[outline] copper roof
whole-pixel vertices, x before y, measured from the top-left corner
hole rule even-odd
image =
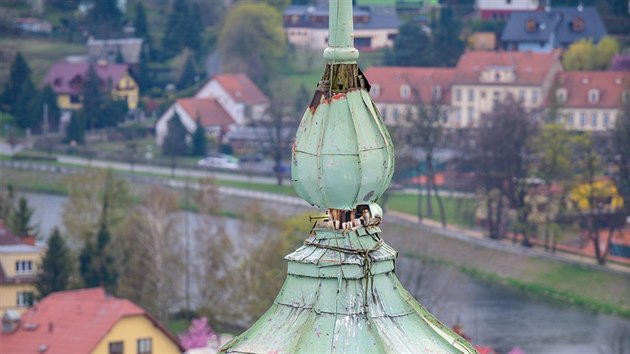
[[[218,102],[217,100],[210,98],[199,99],[191,98],[186,98],[182,99],[178,99],[177,104],[188,114],[191,119],[195,120],[199,118],[202,126],[206,127],[211,126],[227,126],[235,123],[232,118]]]
[[[113,327],[121,319],[128,316],[145,316],[179,347],[178,341],[156,320],[144,310],[130,301],[114,297],[106,294],[103,288],[92,288],[52,293],[34,306],[22,316],[20,327],[15,331],[9,334],[1,334],[0,339],[2,346],[2,352],[11,353],[40,353],[53,354],[86,353],[92,352],[102,339]],[[46,348],[45,352],[40,350]]]

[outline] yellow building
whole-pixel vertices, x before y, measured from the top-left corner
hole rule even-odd
[[[51,354],[74,353],[114,354],[132,353],[137,354],[162,354],[181,353],[183,349],[176,338],[158,321],[144,310],[130,301],[107,295],[103,288],[93,288],[51,293],[20,318],[20,323],[10,323],[0,337],[3,352],[12,353],[42,353]]]
[[[44,86],[49,85],[57,95],[57,102],[59,107],[64,110],[77,110],[82,108],[83,96],[83,86],[86,79],[90,64],[83,62],[64,62],[57,62],[49,71],[46,76],[43,83]],[[101,90],[104,92],[110,92],[112,98],[126,101],[129,110],[133,110],[137,108],[139,99],[139,87],[137,83],[130,73],[128,64],[114,64],[104,61],[100,61],[94,65],[97,74],[101,80]]]
[[[28,309],[32,304],[36,291],[34,285],[38,268],[45,250],[45,246],[40,244],[35,244],[34,238],[28,238],[23,240],[11,235],[0,221],[0,317],[8,310],[14,310],[21,313]]]

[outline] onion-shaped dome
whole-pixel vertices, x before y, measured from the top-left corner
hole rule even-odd
[[[319,207],[350,210],[361,204],[369,204],[375,202],[389,186],[394,169],[394,154],[391,139],[378,112],[367,91],[369,85],[359,72],[356,64],[329,64],[311,105],[305,113],[297,132],[292,161],[292,177],[297,194],[310,203]],[[333,90],[334,86],[342,89]]]

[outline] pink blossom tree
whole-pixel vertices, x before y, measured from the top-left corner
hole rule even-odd
[[[179,336],[180,342],[183,347],[187,350],[195,348],[200,348],[207,347],[209,340],[216,336],[216,334],[211,328],[208,324],[208,320],[206,317],[202,317],[198,319],[193,319],[191,324],[187,331]]]
[[[617,54],[612,58],[611,63],[611,70],[614,71],[630,71],[630,53],[625,53],[627,54]]]

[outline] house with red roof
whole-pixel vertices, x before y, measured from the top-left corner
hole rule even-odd
[[[7,228],[2,220],[0,220],[0,317],[7,311],[23,312],[31,306],[36,293],[35,285],[38,268],[46,248],[44,244],[35,241],[34,236],[20,238],[12,234]]]
[[[57,96],[57,102],[59,107],[63,110],[80,110],[83,106],[83,85],[86,79],[90,64],[86,62],[77,62],[61,61],[53,65],[47,73],[43,82],[43,86],[49,85]],[[101,88],[102,92],[110,92],[112,99],[122,100],[126,101],[128,109],[132,110],[137,108],[139,97],[139,87],[137,83],[130,74],[129,65],[125,64],[115,64],[104,61],[98,61],[95,65],[96,72],[101,82]]]
[[[0,346],[2,353],[37,353],[54,354],[87,353],[121,354],[126,353],[151,354],[159,354],[182,353],[183,349],[176,338],[158,321],[143,309],[129,300],[114,297],[106,293],[103,288],[92,288],[52,293],[40,301],[18,319],[7,316],[3,317],[3,330],[0,336]]]
[[[622,106],[630,102],[630,73],[626,72],[605,71],[572,71],[558,73],[554,92],[551,92],[547,100],[547,108],[551,109],[553,105],[557,105],[557,118],[567,129],[579,131],[605,131],[613,127]]]
[[[364,73],[371,86],[370,94],[377,106],[385,123],[392,126],[396,125],[403,121],[408,114],[417,114],[417,104],[438,104],[447,108],[450,104],[450,86],[455,72],[454,68],[408,67],[371,67]]]
[[[471,51],[463,54],[456,67],[451,86],[451,111],[448,119],[454,126],[463,127],[472,127],[476,126],[481,116],[492,111],[495,101],[500,101],[511,95],[522,102],[523,106],[529,111],[542,108],[556,76],[562,69],[558,51],[546,53],[520,52],[501,52]]]
[[[211,79],[197,92],[193,98],[178,99],[159,119],[156,125],[156,141],[160,146],[168,133],[168,121],[177,114],[188,132],[192,135],[196,128],[197,119],[210,135],[222,136],[232,127],[244,126],[250,123],[266,119],[270,100],[245,74],[239,73],[235,74],[228,73],[216,75]]]

